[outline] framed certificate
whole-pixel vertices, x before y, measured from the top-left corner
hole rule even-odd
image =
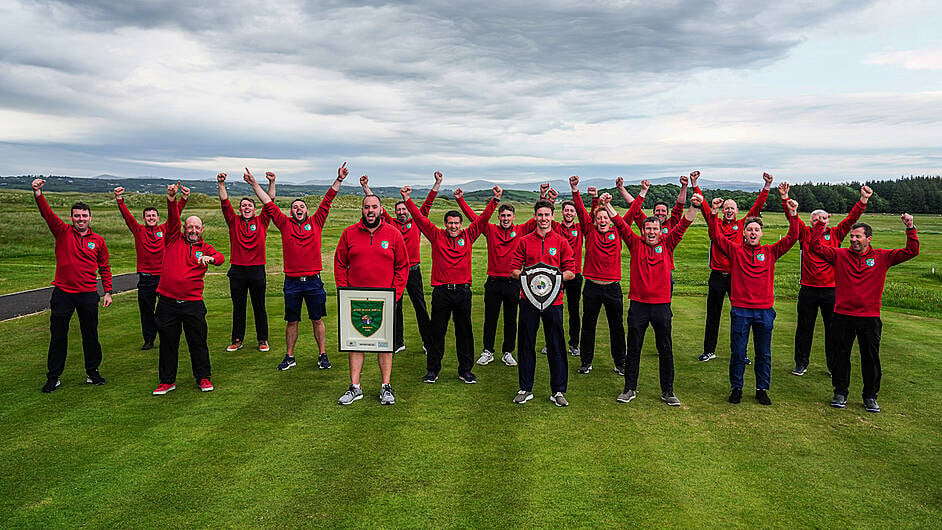
[[[362,288],[338,287],[338,342],[340,351],[355,352],[392,353],[394,348],[395,288]]]

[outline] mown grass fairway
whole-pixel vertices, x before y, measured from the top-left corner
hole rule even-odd
[[[380,407],[378,367],[368,359],[363,378],[365,399],[346,408],[334,404],[349,382],[346,357],[335,352],[336,299],[328,297],[331,370],[317,371],[311,327],[302,325],[297,368],[281,373],[274,368],[284,354],[279,235],[273,226],[269,236],[269,311],[273,350],[265,355],[251,348],[254,330],[250,314],[246,349],[226,354],[232,316],[224,265],[207,278],[206,297],[215,393],[201,394],[189,377],[189,359],[182,347],[178,390],[160,398],[149,394],[156,384],[156,350],[142,353],[135,293],[116,295],[114,306],[99,311],[106,387],[84,385],[80,335],[74,322],[62,388],[50,395],[41,394],[48,343],[48,312],[1,323],[0,404],[0,527],[17,527],[292,526],[421,527],[707,526],[794,527],[937,527],[942,516],[942,381],[942,280],[942,219],[917,216],[922,255],[890,271],[884,312],[882,414],[867,414],[860,405],[859,361],[855,360],[848,409],[830,409],[831,388],[824,367],[820,323],[808,375],[791,377],[798,253],[795,248],[777,265],[777,322],[773,342],[772,407],[759,407],[748,391],[741,406],[727,404],[728,318],[724,316],[717,360],[700,364],[707,273],[705,228],[699,220],[680,245],[674,306],[675,390],[684,405],[674,410],[659,402],[657,361],[650,332],[642,359],[638,399],[627,405],[614,403],[624,381],[613,373],[602,318],[594,372],[576,375],[577,361],[570,361],[570,408],[558,409],[549,402],[546,360],[538,358],[535,400],[522,407],[509,402],[517,388],[516,370],[497,363],[475,369],[480,383],[467,386],[456,379],[452,337],[438,384],[422,384],[425,367],[410,305],[406,302],[407,351],[396,355],[393,374],[397,405]],[[3,293],[46,285],[53,276],[52,240],[28,194],[5,194],[5,210],[0,213],[0,273]],[[133,272],[133,243],[114,205],[104,195],[92,198],[94,229],[107,237],[115,272]],[[335,203],[323,242],[328,289],[332,288],[332,250],[341,230],[358,216],[358,199],[343,196]],[[204,237],[229,257],[228,240],[216,199],[196,198],[190,207],[209,224]],[[480,349],[486,246],[479,239],[475,252],[475,339]],[[905,237],[898,218],[876,217],[874,243],[883,247],[902,246]],[[780,214],[767,214],[766,241],[786,232]],[[49,196],[58,213],[73,197]],[[446,206],[438,202],[431,217],[439,223]],[[423,275],[431,276],[426,243]],[[165,214],[160,198],[149,199]],[[747,390],[755,380],[747,369]]]

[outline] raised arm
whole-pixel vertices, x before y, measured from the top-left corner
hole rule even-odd
[[[463,193],[460,188],[457,188],[454,193],[455,198],[459,208],[462,212],[469,220],[469,222],[475,222],[479,217],[463,198]]]
[[[437,227],[424,215],[410,198],[412,189],[411,186],[403,186],[400,191],[402,199],[406,207],[420,231],[429,241],[433,240]]]
[[[890,250],[888,259],[890,266],[896,265],[916,257],[919,253],[919,243],[914,223],[914,219],[912,215],[905,213],[901,215],[901,220],[906,228],[907,242],[905,248]]]
[[[180,186],[179,181],[176,185],[172,184],[167,186],[167,220],[165,224],[165,233],[164,242],[165,246],[169,245],[173,242],[182,238],[181,228],[180,211],[179,206],[176,200],[176,194]]]
[[[790,199],[787,204],[789,226],[789,230],[784,238],[781,239],[772,245],[772,253],[776,259],[783,255],[798,241],[799,237],[801,223],[797,214],[798,204],[794,199]]]
[[[34,179],[31,185],[34,192],[35,200],[40,211],[41,215],[46,222],[53,234],[57,233],[68,226],[68,225],[57,216],[51,208],[45,198],[42,192],[42,188],[46,181],[42,179]]]
[[[345,178],[349,175],[349,171],[346,167],[346,162],[343,162],[342,166],[338,169],[338,173],[337,177],[331,187],[335,194],[339,191],[342,183]]]
[[[616,188],[625,202],[630,206],[633,202],[634,198],[627,190],[624,185],[624,181],[623,177],[617,177],[615,182],[616,184]]]
[[[268,188],[267,192],[269,196],[273,201],[276,196],[276,185],[275,183],[276,177],[275,173],[267,170],[265,175],[268,182]]]
[[[254,176],[251,173],[248,168],[245,168],[245,172],[243,176],[244,181],[250,185],[258,198],[262,201],[263,205],[273,202],[271,197],[261,187]]]
[[[572,194],[572,198],[574,203],[577,214],[577,216],[583,232],[587,231],[592,225],[592,222],[582,200],[578,187],[579,181],[580,180],[578,176],[571,176],[569,180]]]
[[[759,195],[747,214],[748,217],[756,217],[760,216],[768,196],[773,180],[773,176],[768,173],[763,173],[764,186]]]
[[[140,224],[129,210],[123,198],[123,194],[125,190],[123,187],[116,187],[114,190],[114,196],[120,212],[126,224],[131,231],[134,232],[140,228]]]
[[[470,233],[469,238],[473,242],[484,230],[491,216],[496,209],[501,199],[502,193],[502,189],[496,185],[492,188],[494,196],[488,203],[485,209],[479,217],[470,223],[469,229]]]
[[[852,225],[857,222],[864,211],[873,192],[868,186],[862,186],[860,192],[860,197],[857,203],[855,203],[848,214],[835,228],[832,232],[839,242],[843,240],[849,232]]]
[[[832,264],[836,263],[837,249],[832,247],[824,246],[822,242],[823,237],[826,226],[825,222],[819,220],[812,227],[808,242],[810,250],[820,256],[826,261]]]

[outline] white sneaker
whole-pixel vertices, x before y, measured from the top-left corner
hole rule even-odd
[[[558,407],[563,407],[568,406],[568,402],[562,392],[557,392],[550,396],[550,400]]]
[[[518,404],[524,404],[529,401],[533,398],[532,392],[521,390],[520,389],[513,399],[513,403]]]
[[[494,353],[488,350],[483,350],[482,354],[477,361],[477,364],[482,365],[486,365],[490,363],[494,360]]]
[[[503,361],[505,365],[510,366],[517,366],[517,362],[514,358],[510,352],[505,352],[503,355],[501,360]]]

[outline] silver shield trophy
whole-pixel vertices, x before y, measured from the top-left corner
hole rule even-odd
[[[555,301],[563,284],[562,274],[560,270],[553,266],[541,262],[524,268],[521,273],[520,278],[522,291],[528,300],[541,312],[552,305]]]

